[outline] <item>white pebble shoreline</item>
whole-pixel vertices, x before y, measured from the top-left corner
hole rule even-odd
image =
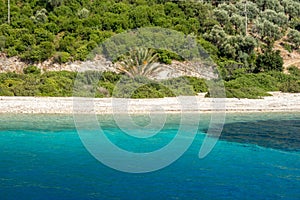
[[[203,96],[187,97],[182,97],[184,104],[179,102],[180,98],[172,97],[156,99],[121,99],[103,98],[81,99],[70,97],[0,97],[0,113],[32,113],[36,114],[40,113],[47,114],[70,114],[79,112],[82,113],[109,114],[116,113],[151,113],[149,112],[158,113],[204,112],[300,112],[300,93],[290,93],[272,92],[272,96],[264,97],[260,99],[219,98],[215,99],[211,98],[203,98]],[[81,102],[80,106],[77,105]]]

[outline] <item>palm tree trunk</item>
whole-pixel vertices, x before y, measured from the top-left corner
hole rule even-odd
[[[10,0],[8,0],[8,24],[10,24]]]

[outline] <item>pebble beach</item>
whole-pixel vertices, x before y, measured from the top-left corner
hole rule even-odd
[[[101,114],[109,114],[121,112],[136,113],[169,113],[192,112],[300,112],[300,93],[291,93],[271,92],[272,96],[264,97],[260,99],[248,99],[226,98],[206,98],[202,95],[186,97],[174,97],[154,99],[128,99],[106,98],[93,98],[89,99],[68,97],[0,97],[0,113],[32,113],[37,114],[41,113],[46,114],[70,114],[77,112]]]

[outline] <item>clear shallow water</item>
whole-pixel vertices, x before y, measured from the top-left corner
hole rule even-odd
[[[198,133],[193,143],[186,153],[173,164],[161,170],[145,174],[128,174],[111,169],[103,165],[90,155],[83,146],[75,129],[71,116],[41,115],[0,115],[0,199],[7,199],[300,199],[300,153],[299,149],[300,127],[300,113],[267,114],[232,114],[228,116],[221,139],[210,154],[203,159],[198,159],[198,152],[203,140],[209,116],[204,115],[200,124]],[[140,152],[154,150],[167,144],[174,136],[178,127],[178,119],[175,115],[168,123],[162,134],[147,140],[140,141],[131,139],[116,128],[110,116],[100,118],[109,138],[121,147],[128,150]]]

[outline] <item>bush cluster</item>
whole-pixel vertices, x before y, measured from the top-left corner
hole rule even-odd
[[[178,96],[180,95],[187,96],[191,96],[196,95],[201,92],[207,93],[212,83],[200,78],[186,76],[157,81],[148,79],[141,76],[136,77],[133,79],[123,75],[117,74],[113,72],[98,72],[90,71],[78,73],[65,71],[55,72],[46,72],[41,74],[39,69],[34,66],[30,66],[24,69],[24,74],[10,73],[0,73],[0,96],[60,96],[65,97],[72,96],[107,97],[130,98],[158,98]],[[265,72],[256,74],[241,74],[235,78],[224,82],[226,96],[229,98],[258,98],[269,95],[267,91],[300,92],[300,70],[295,67],[289,68],[290,74],[286,74],[276,71]],[[218,97],[216,94],[211,97]]]
[[[102,97],[137,98],[159,98],[183,95],[194,95],[199,92],[203,92],[208,91],[204,79],[202,79],[191,77],[182,77],[170,79],[162,81],[156,81],[148,79],[144,77],[137,77],[133,79],[111,72],[98,72],[90,71],[79,73],[65,71],[55,72],[46,72],[41,74],[39,69],[33,65],[23,70],[25,74],[9,73],[0,73],[0,96],[60,96],[64,97],[71,96]]]

